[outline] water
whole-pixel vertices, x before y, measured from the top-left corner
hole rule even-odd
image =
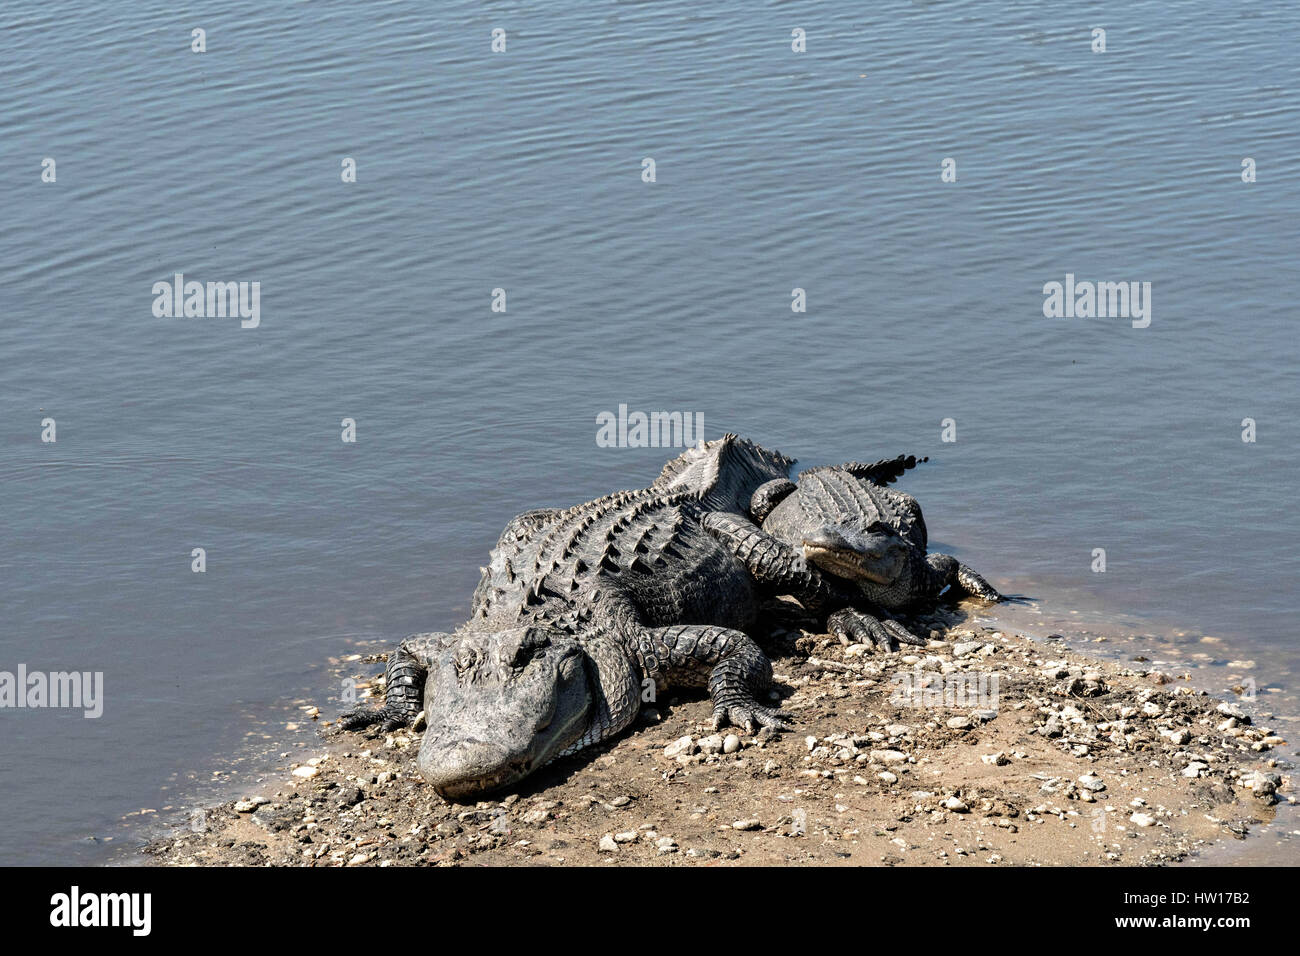
[[[0,861],[102,862],[133,835],[119,824],[182,814],[228,778],[211,772],[265,766],[304,737],[283,730],[302,701],[337,710],[332,657],[461,621],[486,551],[512,514],[647,483],[669,452],[596,447],[595,415],[619,408],[701,412],[709,437],[735,430],[812,463],[916,451],[934,460],[905,481],[926,507],[932,537],[1008,590],[1034,595],[1045,631],[1079,614],[1209,667],[1209,686],[1226,687],[1253,660],[1263,709],[1295,714],[1296,512],[1295,157],[1300,151],[1294,5],[1100,3],[1085,16],[1034,4],[555,3],[448,3],[215,3],[181,18],[162,5],[17,3],[0,29],[0,146],[7,226],[0,234],[0,496],[0,669],[104,671],[107,702],[98,721],[64,711],[0,711]],[[237,320],[154,318],[152,285],[178,272],[202,281],[260,281],[261,327],[241,330]],[[1152,282],[1152,320],[1043,318],[1043,284],[1078,278]],[[1091,27],[1107,28],[1107,53],[1089,51]],[[808,53],[789,52],[792,28],[807,29]],[[206,29],[208,53],[190,53],[191,28]],[[508,30],[507,53],[489,52],[494,26]],[[792,288],[807,289],[808,313],[791,313]],[[957,159],[958,182],[940,182],[942,158]],[[357,420],[357,444],[340,442],[342,418]],[[342,157],[356,159],[358,182],[340,182]],[[57,420],[57,444],[39,442],[45,417]],[[1245,156],[1258,161],[1258,183],[1240,181]],[[207,573],[190,572],[194,547],[207,549]],[[1240,441],[1244,417],[1258,421],[1258,442]],[[495,287],[507,289],[508,313],[490,311]],[[1090,571],[1093,548],[1106,548],[1107,573]],[[39,181],[45,156],[57,160],[57,182]],[[656,159],[657,183],[641,182],[643,158]],[[957,442],[940,442],[943,419],[956,419]]]

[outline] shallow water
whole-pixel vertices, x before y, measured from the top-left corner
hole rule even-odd
[[[103,671],[107,704],[97,721],[64,710],[0,710],[0,861],[104,861],[124,838],[117,823],[185,811],[233,754],[275,749],[296,701],[337,699],[329,658],[462,620],[485,553],[512,514],[646,483],[671,451],[597,447],[595,416],[619,407],[701,413],[707,437],[735,430],[811,464],[913,451],[933,459],[904,483],[923,502],[932,536],[1061,629],[1077,613],[1187,661],[1209,653],[1209,682],[1230,687],[1229,661],[1253,661],[1264,710],[1295,714],[1297,545],[1294,237],[1300,199],[1288,170],[1300,148],[1294,5],[1095,4],[1086,17],[1034,3],[857,4],[554,2],[537,9],[449,3],[215,3],[182,18],[162,5],[17,3],[0,32],[0,125],[8,227],[1,232],[0,602],[0,669]],[[178,272],[202,280],[260,282],[261,320],[154,318],[152,285]],[[1081,279],[1152,282],[1152,320],[1043,318],[1043,284]],[[1091,27],[1107,28],[1107,53],[1089,51]],[[206,29],[208,53],[190,53],[191,28]],[[489,52],[494,26],[508,30],[507,53]],[[340,182],[341,158],[356,158],[357,183]],[[808,52],[790,52],[791,28],[807,30]],[[807,289],[808,312],[790,312],[792,288]],[[957,183],[939,181],[944,157],[957,159]],[[356,419],[358,442],[340,442],[342,418]],[[40,443],[43,418],[57,420],[57,443]],[[1258,183],[1240,181],[1245,156],[1258,161]],[[45,156],[57,160],[57,182],[39,180]],[[206,573],[189,570],[194,547],[207,550]],[[490,311],[496,287],[507,289],[508,312]],[[1257,420],[1258,442],[1240,440],[1245,417]],[[643,158],[655,158],[657,182],[641,182]],[[1107,572],[1092,572],[1093,549],[1106,549]]]

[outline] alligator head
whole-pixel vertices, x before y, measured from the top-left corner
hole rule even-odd
[[[624,728],[639,712],[641,685],[628,654],[599,631],[577,635],[556,628],[533,625],[493,630],[465,630],[457,633],[428,668],[424,699],[427,726],[416,763],[421,774],[446,800],[462,800],[515,784],[545,764]]]
[[[427,727],[416,762],[421,775],[446,799],[460,799],[515,783],[577,741],[587,729],[592,698],[589,688],[590,659],[573,636],[541,627],[530,626],[497,631],[463,632],[429,666],[424,698]]]
[[[864,580],[875,584],[886,585],[894,583],[909,565],[914,545],[902,538],[894,529],[875,521],[863,529],[852,522],[842,524],[822,524],[805,532],[801,537],[802,552],[806,559],[821,570],[851,580]]]
[[[884,484],[917,462],[915,458],[899,458],[866,465],[857,464],[809,469],[799,475],[797,483],[763,521],[763,529],[800,550],[807,561],[823,571],[863,586],[872,596],[890,603],[904,598],[913,589],[913,578],[924,564],[927,543],[924,522],[913,498]]]

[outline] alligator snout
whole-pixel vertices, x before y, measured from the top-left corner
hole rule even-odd
[[[818,529],[814,532],[804,537],[803,544],[805,548],[811,548],[824,551],[849,552],[859,550],[844,535],[838,528],[827,526]]]
[[[439,748],[435,753],[421,753],[417,764],[422,777],[443,796],[449,799],[473,795],[514,780],[528,772],[527,759],[514,758],[505,747],[492,742],[477,740],[463,740],[447,747]]]
[[[885,559],[898,549],[898,542],[895,536],[870,530],[865,533],[828,524],[803,537],[802,542],[806,555],[812,552],[826,552],[847,556],[854,556],[871,561]]]
[[[845,529],[833,526],[824,526],[803,537],[802,541],[804,557],[813,564],[828,572],[852,579],[863,579],[880,583],[887,583],[893,580],[900,571],[903,558],[903,546],[894,535],[873,531],[861,533],[854,529]]]

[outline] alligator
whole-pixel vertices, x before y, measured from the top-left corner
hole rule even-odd
[[[746,631],[755,623],[764,598],[791,593],[812,608],[830,605],[833,592],[816,568],[793,562],[767,562],[749,551],[746,562],[704,526],[709,516],[744,513],[759,487],[787,476],[795,461],[731,434],[699,445],[669,462],[649,488],[615,493],[565,510],[541,509],[518,515],[505,528],[475,591],[469,621],[452,633],[425,633],[407,638],[388,658],[384,707],[350,711],[339,718],[344,730],[380,722],[382,730],[410,725],[422,711],[427,725],[416,762],[421,775],[445,798],[459,800],[516,783],[543,765],[614,736],[634,721],[651,686],[660,694],[668,686],[705,686],[712,698],[714,727],[787,729],[785,715],[759,701],[771,681],[771,662]]]
[[[922,645],[926,643],[888,615],[916,611],[942,596],[971,596],[994,604],[1004,598],[977,573],[950,555],[927,553],[928,535],[921,509],[914,497],[888,486],[908,470],[929,459],[902,455],[866,464],[858,462],[807,469],[799,474],[797,484],[782,476],[760,485],[751,498],[748,514],[717,514],[706,516],[705,527],[744,561],[759,552],[770,575],[808,563],[825,574],[815,596],[823,612],[827,603],[845,605],[825,616],[828,630],[846,643],[862,642],[889,649],[894,642]]]

